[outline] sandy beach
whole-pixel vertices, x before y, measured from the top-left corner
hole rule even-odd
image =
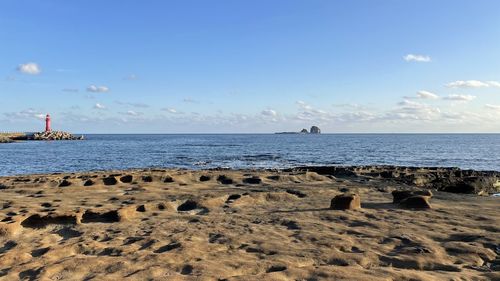
[[[392,190],[420,190],[415,186],[374,175],[333,175],[302,170],[217,170],[199,171],[158,169],[22,176],[0,178],[0,279],[7,280],[373,280],[500,280],[500,234],[499,199],[494,197],[452,193],[432,190],[431,209],[412,209],[393,203]],[[361,199],[361,208],[350,210],[330,210],[331,199],[340,194],[358,194]]]

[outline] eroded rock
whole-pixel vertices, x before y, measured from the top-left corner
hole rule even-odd
[[[339,210],[353,210],[361,208],[361,200],[359,195],[357,194],[342,194],[334,197],[331,201],[330,209]]]

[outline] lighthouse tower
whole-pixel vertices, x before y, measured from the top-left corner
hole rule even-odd
[[[49,114],[47,114],[46,117],[45,122],[46,120],[45,132],[50,132],[51,130],[51,119]]]

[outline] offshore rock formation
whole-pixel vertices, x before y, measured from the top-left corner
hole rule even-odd
[[[83,136],[77,137],[67,132],[59,131],[45,131],[47,132],[42,132],[36,133],[31,136],[28,137],[29,140],[83,140],[84,138]]]
[[[299,132],[278,132],[274,134],[321,134],[321,130],[320,128],[316,126],[312,126],[309,132],[307,129],[303,129]]]
[[[368,179],[378,179],[391,180],[399,184],[403,184],[455,193],[480,194],[478,195],[500,193],[500,172],[486,171],[462,170],[458,168],[417,167],[389,166],[315,166],[295,168],[294,170],[315,172],[321,175],[330,175],[338,178],[347,177],[362,177]]]
[[[316,126],[312,126],[310,130],[310,134],[320,134],[321,132],[320,128]]]

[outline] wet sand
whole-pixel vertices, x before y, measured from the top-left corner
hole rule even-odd
[[[286,171],[244,170],[238,171],[135,170],[47,175],[35,175],[0,178],[0,279],[7,280],[372,280],[500,280],[500,198],[435,191],[431,201],[432,209],[425,210],[408,209],[392,203],[392,190],[417,188],[413,186],[377,177],[354,176],[338,177],[303,171]],[[355,193],[361,196],[361,210],[330,210],[330,199],[342,193]]]

